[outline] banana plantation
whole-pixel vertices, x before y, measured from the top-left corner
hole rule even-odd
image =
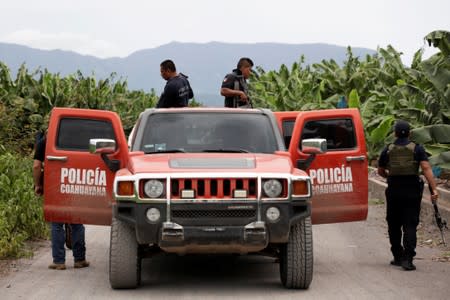
[[[369,159],[375,159],[386,143],[393,141],[393,125],[396,119],[407,120],[412,126],[412,138],[415,142],[423,144],[430,155],[430,162],[434,167],[435,175],[440,175],[443,171],[450,170],[450,32],[434,31],[424,38],[432,46],[439,48],[439,52],[426,60],[422,60],[423,49],[416,52],[410,67],[403,66],[401,59],[401,54],[392,47],[378,49],[377,54],[363,58],[354,57],[349,46],[347,53],[347,58],[342,66],[333,60],[325,60],[317,64],[303,66],[303,57],[291,66],[282,65],[278,71],[267,71],[257,67],[258,75],[251,82],[251,96],[255,106],[269,108],[282,111],[329,109],[343,107],[359,108],[365,124]]]
[[[438,48],[439,52],[427,59],[422,59],[423,49],[417,51],[410,67],[403,65],[400,52],[391,47],[377,49],[377,53],[363,58],[353,56],[352,51],[348,46],[346,62],[341,63],[331,60],[324,60],[320,63],[305,66],[303,56],[291,66],[281,65],[279,70],[266,71],[257,67],[257,74],[250,79],[250,95],[254,106],[283,111],[296,110],[311,110],[348,107],[358,108],[363,118],[369,157],[374,160],[385,144],[393,140],[392,128],[395,120],[402,119],[412,123],[412,140],[424,145],[428,153],[436,176],[448,176],[450,168],[450,32],[435,31],[424,37],[430,46]],[[130,131],[140,112],[149,107],[154,107],[158,99],[153,89],[149,92],[128,90],[127,82],[117,78],[113,73],[109,78],[98,80],[93,77],[86,77],[81,72],[65,77],[41,69],[30,71],[23,64],[13,79],[7,65],[0,63],[0,257],[24,255],[20,247],[26,239],[47,235],[42,215],[41,200],[34,196],[31,172],[33,147],[36,133],[46,129],[50,112],[53,107],[70,107],[111,110],[120,114],[125,132]],[[200,105],[194,100],[192,106]]]

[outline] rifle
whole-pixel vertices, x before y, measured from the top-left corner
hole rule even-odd
[[[432,202],[434,209],[434,214],[436,222],[437,225],[440,231],[442,239],[444,246],[446,246],[446,244],[443,230],[446,229],[448,229],[447,225],[447,221],[444,219],[442,219],[441,215],[440,215],[436,201],[437,200],[432,200]],[[434,193],[433,192],[431,186],[429,184],[430,196]]]
[[[244,89],[244,93],[248,96],[248,88],[244,78],[243,75],[236,75],[236,78],[234,82],[234,90],[240,90],[240,85],[242,85]],[[240,101],[240,97],[235,96],[234,98],[233,96],[233,107],[236,108],[253,108],[252,100],[249,98],[248,97],[247,104],[239,106],[238,103]]]

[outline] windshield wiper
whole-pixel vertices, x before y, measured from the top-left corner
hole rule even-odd
[[[187,152],[183,149],[179,148],[175,149],[170,149],[155,151],[144,151],[145,154],[149,154],[166,153],[185,153]]]
[[[244,149],[232,148],[224,148],[222,149],[205,149],[201,151],[204,152],[212,152],[231,153],[248,153],[250,152]]]

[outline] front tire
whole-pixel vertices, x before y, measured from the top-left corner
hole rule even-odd
[[[308,217],[291,227],[288,243],[285,244],[280,247],[280,276],[282,283],[286,288],[299,289],[307,289],[312,281],[313,269],[313,246],[312,231],[311,218]]]
[[[140,271],[141,260],[138,254],[138,246],[134,229],[130,226],[122,221],[113,218],[112,220],[110,242],[110,259],[109,272],[110,284],[113,289],[117,289],[136,288],[140,283]]]

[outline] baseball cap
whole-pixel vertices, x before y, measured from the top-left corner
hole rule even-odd
[[[407,137],[409,134],[410,130],[410,126],[408,122],[401,120],[397,120],[394,127],[395,133],[396,133],[398,137]]]

